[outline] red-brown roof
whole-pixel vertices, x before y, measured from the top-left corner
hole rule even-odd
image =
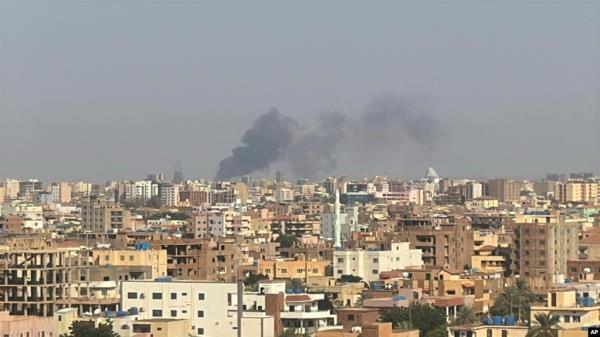
[[[305,294],[301,295],[290,295],[286,296],[286,302],[303,302],[312,301],[311,297],[308,295]]]

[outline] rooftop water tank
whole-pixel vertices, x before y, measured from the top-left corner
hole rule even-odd
[[[493,316],[492,319],[492,325],[497,325],[495,326],[502,325],[503,325],[503,317],[501,316]]]

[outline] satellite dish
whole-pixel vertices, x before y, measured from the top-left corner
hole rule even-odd
[[[409,278],[410,274],[407,272],[403,272],[402,274],[404,278]]]

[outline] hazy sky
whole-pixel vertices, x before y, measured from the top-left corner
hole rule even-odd
[[[342,147],[335,172],[360,175],[388,173],[395,176],[421,176],[430,165],[442,176],[499,176],[538,177],[549,171],[600,171],[600,1],[513,2],[445,1],[291,1],[287,2],[159,1],[0,1],[0,177],[104,180],[114,178],[140,178],[151,172],[172,173],[176,161],[181,161],[187,177],[214,178],[220,160],[229,155],[253,120],[273,107],[303,123],[310,123],[322,112],[340,112],[354,117],[363,113],[370,101],[382,95],[417,97],[445,132],[433,150],[402,143],[364,152]]]

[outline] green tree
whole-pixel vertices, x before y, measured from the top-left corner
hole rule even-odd
[[[429,331],[425,336],[426,337],[448,337],[448,333],[445,325],[443,326],[440,325]]]
[[[516,317],[519,321],[529,317],[531,304],[534,299],[534,295],[528,287],[526,281],[522,279],[518,279],[514,286],[506,288],[502,294],[495,298],[494,303],[490,311],[491,314],[500,316],[511,315]]]
[[[353,283],[362,282],[362,278],[358,276],[352,275],[347,275],[345,274],[336,280],[339,282],[344,283]]]
[[[407,308],[394,308],[385,312],[381,316],[381,322],[391,322],[394,328],[398,328],[402,326],[403,322],[409,322],[409,325],[419,330],[421,336],[428,336],[429,333],[439,328],[446,330],[447,325],[445,312],[439,308],[435,308],[429,305],[417,303],[413,303]],[[430,336],[434,337],[438,336]]]
[[[113,331],[113,326],[111,321],[107,321],[106,323],[100,323],[96,328],[93,322],[89,321],[74,321],[69,329],[70,333],[61,335],[60,337],[121,337]]]
[[[557,330],[554,328],[559,321],[559,317],[554,315],[540,313],[535,315],[535,320],[537,324],[531,326],[528,333],[527,333],[526,337],[557,337]]]
[[[302,279],[296,278],[292,278],[286,282],[286,288],[289,289],[299,289],[304,290],[305,286],[305,285]]]
[[[244,284],[247,290],[250,291],[257,291],[258,289],[258,283],[262,280],[268,280],[269,278],[268,276],[261,273],[257,274],[249,274],[244,280]]]
[[[456,325],[460,325],[476,323],[479,320],[474,311],[472,307],[467,306],[463,306],[457,313],[457,316],[453,323]]]
[[[293,236],[281,234],[282,235],[279,235],[275,241],[276,242],[280,243],[280,247],[287,248],[292,246],[296,243],[297,239],[295,236]]]

